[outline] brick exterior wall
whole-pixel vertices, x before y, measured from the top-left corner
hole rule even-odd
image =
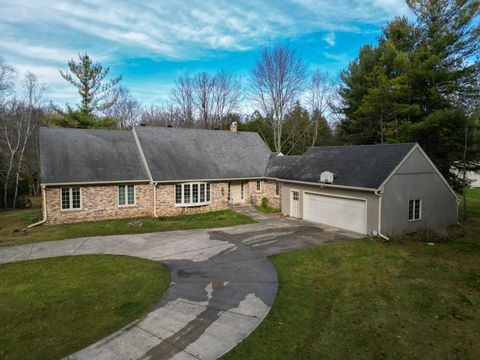
[[[81,209],[61,210],[61,187],[46,187],[47,224],[55,224],[102,220],[148,216],[152,216],[153,192],[153,187],[149,184],[135,184],[135,191],[136,201],[135,205],[122,206],[118,206],[118,185],[104,185],[80,186],[81,192]]]
[[[118,206],[118,184],[110,185],[92,185],[80,186],[81,192],[81,209],[61,210],[61,187],[45,187],[47,218],[46,224],[56,224],[138,217],[145,216],[153,216],[153,186],[149,184],[135,184],[136,205]],[[171,216],[224,210],[228,208],[228,182],[211,182],[211,203],[207,205],[188,207],[175,206],[175,184],[157,184],[157,199],[156,204],[157,216]],[[259,205],[263,197],[267,197],[270,206],[280,208],[280,197],[275,195],[275,180],[261,180],[261,192],[256,192],[256,181],[244,181],[245,203],[249,205]]]
[[[256,181],[248,181],[246,184],[246,195],[247,193],[246,203],[253,206],[257,206],[261,204],[261,201],[263,197],[267,198],[269,202],[269,206],[273,207],[280,208],[281,200],[280,196],[275,196],[275,185],[276,181],[272,180],[260,180],[261,184],[261,189],[258,193],[256,190]],[[280,185],[281,188],[281,182]],[[281,195],[281,189],[280,192]]]
[[[175,206],[175,184],[161,184],[157,185],[157,216],[172,216],[184,214],[190,214],[215,211],[224,210],[228,208],[228,182],[212,182],[211,185],[211,200],[210,204],[206,205],[190,207],[185,207]],[[223,194],[221,193],[223,188]]]

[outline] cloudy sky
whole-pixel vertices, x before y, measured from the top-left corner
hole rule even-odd
[[[362,44],[374,44],[382,26],[394,16],[408,14],[403,0],[294,0],[290,1],[222,0],[172,0],[140,1],[78,0],[72,1],[0,0],[0,55],[6,62],[15,66],[20,77],[27,70],[34,72],[47,87],[49,98],[61,104],[67,103],[74,104],[78,100],[74,89],[60,77],[58,70],[66,68],[66,62],[80,52],[87,52],[96,60],[111,67],[112,74],[123,74],[123,84],[143,103],[164,103],[168,98],[169,90],[177,75],[185,69],[211,71],[225,69],[247,77],[260,45],[284,42],[296,48],[312,68],[318,67],[335,74],[353,60]]]

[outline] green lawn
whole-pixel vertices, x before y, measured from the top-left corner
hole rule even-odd
[[[418,237],[391,244],[365,239],[321,246],[317,248],[278,255],[271,258],[277,270],[279,278],[279,288],[275,302],[268,316],[251,335],[223,359],[466,359],[480,359],[480,190],[471,190],[469,196],[472,219],[464,225],[450,230],[450,238],[443,243],[431,246]]]
[[[208,228],[223,227],[256,222],[249,217],[231,210],[227,210],[200,214],[156,218],[148,217],[134,219],[141,221],[142,227],[134,226],[129,224],[133,219],[127,219],[59,225],[46,225],[34,227],[25,232],[20,230],[40,219],[41,215],[38,209],[0,211],[0,246],[7,246],[35,242],[89,236],[140,233],[175,230]]]
[[[156,304],[170,283],[170,275],[163,265],[151,261],[121,256],[89,255],[36,260],[0,265],[0,358],[5,360],[52,359],[59,359],[88,345],[116,331],[144,314]]]

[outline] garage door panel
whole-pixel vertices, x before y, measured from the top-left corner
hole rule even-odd
[[[304,197],[305,202],[304,207],[304,219],[310,221],[322,223],[346,229],[357,232],[364,233],[365,229],[366,201],[361,200],[337,197],[325,195],[306,193]]]

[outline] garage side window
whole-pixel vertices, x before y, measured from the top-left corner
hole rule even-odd
[[[79,209],[81,208],[80,188],[78,187],[70,187],[68,188],[62,188],[61,197],[61,206],[62,210]]]
[[[130,184],[132,185],[119,185],[118,188],[118,202],[119,206],[135,205],[135,189],[134,185]]]
[[[421,219],[421,199],[416,199],[414,200],[409,200],[408,220],[410,221],[419,220]]]

